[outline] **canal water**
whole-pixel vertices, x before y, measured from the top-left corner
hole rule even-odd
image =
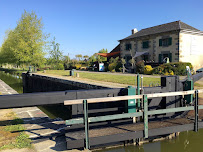
[[[132,146],[134,145],[126,146],[121,146],[121,147],[105,149],[101,150],[97,150],[97,152],[203,152],[203,147],[202,149],[203,141],[203,129],[200,129],[197,133],[192,131],[188,131],[180,133],[181,134],[177,137],[173,139],[169,140],[164,140],[156,142],[147,143],[140,146]],[[23,87],[22,80],[21,76],[13,74],[6,73],[2,71],[0,71],[0,79],[2,80],[10,86],[19,93],[23,93]],[[59,111],[47,108],[48,107],[38,107],[52,118],[59,117],[61,116],[57,114]]]
[[[70,109],[67,108],[69,107],[65,107],[62,105],[47,106],[49,105],[45,106],[38,106],[38,108],[48,115],[51,119],[58,118],[58,117],[63,119],[65,120],[70,119]],[[4,71],[0,71],[0,79],[6,83],[12,88],[18,92],[19,94],[23,93],[23,84],[21,75],[15,74],[14,72],[10,73]]]

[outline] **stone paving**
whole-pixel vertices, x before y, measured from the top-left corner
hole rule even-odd
[[[26,129],[26,132],[33,141],[33,145],[34,149],[23,149],[5,150],[2,152],[16,152],[14,151],[23,152],[54,152],[58,151],[63,152],[67,151],[70,152],[78,152],[78,150],[72,150],[70,151],[66,150],[66,145],[64,133],[65,122],[60,119],[51,119],[43,112],[38,108],[36,107],[27,107],[25,108],[15,108],[11,110],[16,113],[17,117],[18,117],[24,120],[24,125]],[[0,81],[0,91],[3,95],[12,94],[18,94],[18,93],[5,83],[1,80]]]

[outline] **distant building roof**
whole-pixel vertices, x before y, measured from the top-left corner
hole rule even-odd
[[[143,29],[134,34],[131,35],[125,38],[120,40],[121,42],[121,40],[125,40],[134,38],[144,36],[151,35],[155,34],[160,33],[179,30],[190,30],[198,32],[202,32],[201,31],[181,21],[176,21],[174,22],[163,24],[156,26],[148,28]]]

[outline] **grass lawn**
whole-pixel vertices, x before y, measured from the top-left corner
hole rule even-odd
[[[79,73],[79,77],[85,79],[89,79],[98,81],[109,82],[118,83],[122,84],[135,85],[136,81],[136,77],[135,76],[123,75],[116,75],[108,74],[96,73],[80,72],[76,72],[73,74]],[[157,86],[159,84],[160,86],[160,78],[156,78],[150,77],[145,76],[143,79],[144,86],[149,86],[150,83],[152,86],[152,83]],[[68,70],[46,70],[46,74],[49,74],[63,76],[70,76]],[[42,73],[41,71],[38,73]]]

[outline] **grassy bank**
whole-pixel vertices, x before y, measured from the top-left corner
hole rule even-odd
[[[85,79],[96,80],[96,81],[109,82],[117,83],[131,85],[135,85],[136,81],[136,77],[135,76],[125,75],[117,75],[98,73],[97,73],[79,72],[75,72],[75,76],[76,74],[77,73],[79,74],[79,78]],[[151,76],[145,76],[143,79],[144,86],[148,86],[153,83],[155,85],[161,84],[160,83],[160,78],[156,78]],[[69,77],[70,75],[68,70],[48,70],[47,69],[46,74],[58,75],[61,76],[65,76]],[[38,73],[42,73],[41,71]]]

